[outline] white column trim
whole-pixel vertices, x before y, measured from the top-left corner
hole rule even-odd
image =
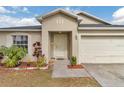
[[[81,63],[80,60],[80,46],[81,36],[82,35],[78,34],[78,63],[80,64]]]

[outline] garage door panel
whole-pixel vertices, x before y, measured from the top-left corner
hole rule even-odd
[[[111,50],[107,51],[105,50],[100,51],[92,50],[88,49],[90,50],[80,51],[80,53],[81,51],[83,55],[93,56],[98,55],[99,55],[103,56],[101,55],[106,56],[104,55],[108,56],[107,55],[114,56],[121,55],[119,56],[123,55],[124,57],[124,51],[119,50],[115,51],[117,50],[111,51],[113,50],[109,51]],[[98,49],[97,48],[97,50],[98,50]]]
[[[79,46],[79,51],[80,61],[83,63],[124,63],[124,37],[117,37],[113,36],[115,37],[81,37],[81,40]]]

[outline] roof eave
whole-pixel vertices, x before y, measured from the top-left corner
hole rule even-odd
[[[123,30],[124,32],[124,27],[78,27],[78,28],[79,31],[84,30],[82,31],[87,30]]]
[[[38,16],[36,19],[41,23],[42,23],[42,20],[46,18],[59,12],[65,13],[66,14],[70,16],[75,19],[80,20],[82,19],[79,19],[78,15],[72,13],[63,9],[58,9],[56,10],[55,10],[46,14],[42,16]]]
[[[14,31],[12,32],[17,31],[19,31],[28,32],[26,31],[31,32],[29,31],[33,32],[31,31],[37,32],[38,31],[39,32],[43,30],[40,29],[0,29],[0,31]]]

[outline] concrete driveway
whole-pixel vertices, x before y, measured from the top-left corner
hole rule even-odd
[[[93,77],[102,85],[100,86],[107,87],[124,87],[124,64],[84,64],[86,69],[92,77]]]

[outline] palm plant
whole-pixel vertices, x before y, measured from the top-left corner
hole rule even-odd
[[[8,48],[6,47],[1,47],[0,50],[0,52],[1,50],[5,57],[6,55],[7,57],[7,59],[5,61],[5,66],[8,67],[14,67],[18,65],[18,61],[20,60],[26,55],[27,51],[25,48],[21,48],[20,46],[20,48],[16,46],[12,46]]]

